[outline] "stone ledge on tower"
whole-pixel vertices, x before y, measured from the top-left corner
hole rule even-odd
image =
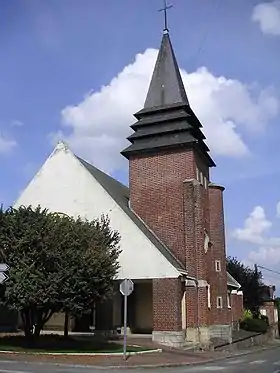
[[[213,189],[217,189],[223,192],[225,189],[225,187],[221,185],[213,183],[214,182],[212,182],[208,184],[208,187]]]

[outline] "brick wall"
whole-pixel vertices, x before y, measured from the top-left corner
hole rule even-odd
[[[129,176],[130,198],[131,207],[146,223],[155,233],[173,252],[182,263],[185,264],[185,241],[183,211],[183,180],[194,177],[194,160],[193,151],[185,151],[168,152],[152,155],[135,156],[130,158],[129,163]]]
[[[231,321],[231,313],[228,307],[228,294],[227,283],[226,260],[225,242],[223,196],[223,192],[224,188],[214,184],[209,184],[209,200],[210,222],[210,237],[212,245],[208,253],[208,276],[211,288],[211,324],[229,324]],[[222,308],[217,308],[217,298],[222,297]],[[220,268],[216,268],[216,260],[217,264]]]
[[[231,304],[231,312],[232,322],[237,323],[242,317],[244,308],[243,307],[243,296],[241,292],[234,291],[236,292],[232,292],[230,296]]]
[[[178,331],[182,330],[182,316],[181,305],[183,294],[183,284],[180,279],[153,279],[153,331]]]

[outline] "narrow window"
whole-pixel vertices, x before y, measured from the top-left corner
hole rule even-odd
[[[227,297],[227,302],[228,308],[231,308],[231,297],[230,292],[228,292]]]
[[[278,320],[278,315],[279,317],[278,312],[277,308],[276,307],[274,310],[274,320],[277,324]]]
[[[216,272],[220,272],[221,270],[221,261],[220,260],[216,260],[215,263],[215,268]]]
[[[211,298],[210,285],[208,285],[207,288],[207,294],[208,308],[209,310],[211,307]]]
[[[207,179],[208,178],[204,177],[204,185],[205,189],[207,189],[208,183]]]
[[[217,308],[221,308],[219,309],[223,308],[223,306],[222,297],[220,296],[218,297],[217,298]]]
[[[205,253],[207,252],[210,244],[210,239],[206,229],[204,229],[204,249]]]
[[[204,184],[204,177],[202,172],[200,172],[200,182],[203,187]]]

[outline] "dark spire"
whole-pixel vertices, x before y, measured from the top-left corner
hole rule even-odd
[[[160,48],[150,84],[144,106],[144,109],[152,108],[180,103],[185,104],[189,104],[179,69],[169,36],[169,33],[165,32],[163,36]]]
[[[120,153],[129,159],[131,155],[150,153],[157,153],[165,150],[187,148],[191,147],[196,149],[204,158],[206,163],[209,167],[216,166],[209,154],[209,150],[204,141],[205,137],[201,130],[202,125],[190,107],[168,32],[167,27],[165,29],[157,59],[143,109],[138,112],[134,115],[138,121],[131,126],[135,132],[127,138],[132,144]]]

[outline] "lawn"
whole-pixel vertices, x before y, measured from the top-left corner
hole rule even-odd
[[[55,335],[41,335],[36,341],[36,343],[31,344],[27,342],[24,336],[6,336],[0,338],[0,350],[4,351],[25,352],[34,353],[38,352],[61,353],[120,353],[124,350],[120,343],[112,342],[101,342],[96,340],[92,337],[80,338],[69,337],[65,339],[63,336]],[[137,346],[127,346],[127,352],[138,352],[148,350]]]

